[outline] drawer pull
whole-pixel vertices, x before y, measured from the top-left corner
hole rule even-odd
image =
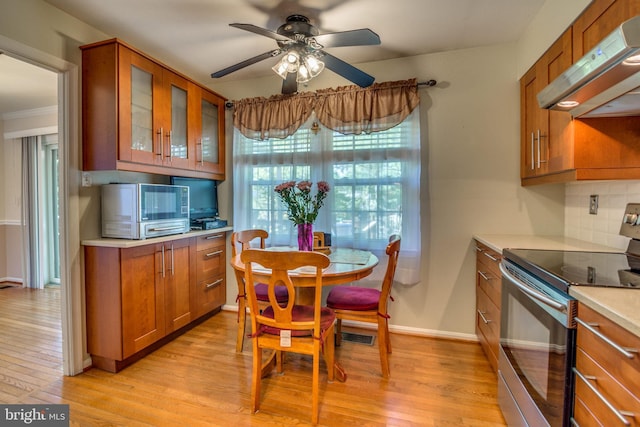
[[[609,345],[629,359],[634,359],[634,353],[638,353],[637,349],[623,347],[616,343],[596,329],[594,329],[600,326],[596,323],[588,323],[577,317],[575,319],[578,324],[579,324]]]
[[[492,320],[489,320],[485,317],[483,312],[479,310],[477,310],[478,313],[485,324],[489,324]]]
[[[480,247],[476,246],[475,248],[477,252],[483,252],[483,249]]]
[[[213,282],[206,285],[204,286],[208,289],[209,289],[216,286],[223,282],[223,279],[221,278]]]
[[[483,254],[490,259],[495,262],[498,262],[498,259],[494,257],[490,254],[486,252],[483,253]]]
[[[215,235],[207,236],[203,239],[207,240],[211,240],[216,239],[223,237],[223,234],[219,234]]]
[[[217,255],[219,255],[224,252],[221,250],[217,250],[219,251],[211,252],[204,255],[207,257],[211,257]]]
[[[485,273],[481,271],[478,271],[478,273],[484,280],[489,281],[493,279],[493,277],[489,276]]]
[[[576,420],[574,419],[576,418],[571,417],[570,420],[572,426],[576,427],[580,427]]]
[[[596,378],[592,376],[586,376],[581,373],[574,367],[572,370],[580,380],[584,382],[587,387],[605,404],[624,425],[632,425],[624,416],[634,417],[633,413],[626,411],[621,411],[614,407],[597,389],[589,380],[596,380]]]

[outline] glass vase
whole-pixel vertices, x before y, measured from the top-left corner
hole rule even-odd
[[[303,224],[298,224],[298,247],[300,251],[313,251],[313,224],[309,223],[305,223]]]

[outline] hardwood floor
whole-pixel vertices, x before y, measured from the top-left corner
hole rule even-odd
[[[264,379],[260,411],[253,415],[249,412],[251,356],[251,342],[247,339],[243,354],[235,353],[236,313],[222,312],[117,374],[91,369],[76,377],[62,377],[60,358],[59,315],[52,314],[60,303],[46,300],[59,297],[52,291],[41,297],[38,291],[27,291],[24,300],[12,289],[0,289],[0,403],[65,403],[70,405],[71,425],[78,426],[170,426],[310,425],[311,358],[291,354],[287,356],[284,376],[274,373]],[[391,379],[381,378],[377,347],[347,342],[337,349],[337,357],[348,373],[347,382],[326,383],[326,369],[321,364],[320,425],[335,426],[505,426],[496,399],[496,378],[483,354],[479,344],[392,334]],[[59,339],[52,344],[51,335]]]

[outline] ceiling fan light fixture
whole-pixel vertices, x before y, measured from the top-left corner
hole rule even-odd
[[[293,73],[297,72],[300,64],[298,52],[291,51],[286,53],[282,59],[271,69],[282,78],[286,79],[288,73]]]
[[[307,69],[311,78],[315,77],[321,72],[322,72],[325,66],[324,62],[317,58],[313,55],[309,54],[304,57],[303,62]]]

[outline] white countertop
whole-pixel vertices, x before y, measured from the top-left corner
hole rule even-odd
[[[595,252],[624,252],[624,250],[607,246],[562,236],[542,236],[520,235],[496,234],[488,235],[473,235],[474,239],[488,246],[492,249],[501,253],[503,249],[507,248],[565,250]]]
[[[636,335],[640,337],[640,290],[634,289],[608,288],[600,287],[571,286],[568,293],[579,301],[605,316]],[[567,250],[595,252],[624,252],[624,250],[561,236],[500,235],[473,235],[474,239],[501,253],[503,249],[508,248]]]
[[[206,230],[191,231],[187,233],[158,237],[141,240],[118,239],[110,238],[89,239],[81,241],[82,246],[114,247],[115,248],[132,248],[151,244],[177,240],[185,238],[197,237],[199,236],[231,231],[234,229],[231,225],[226,227]]]

